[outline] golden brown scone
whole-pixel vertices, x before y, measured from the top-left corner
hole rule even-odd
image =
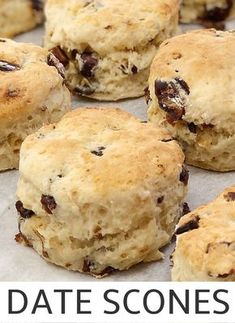
[[[159,250],[170,241],[177,222],[181,214],[188,181],[188,173],[183,165],[184,156],[178,144],[169,136],[168,132],[153,125],[144,123],[120,109],[108,108],[80,108],[68,114],[57,124],[46,126],[26,139],[21,148],[20,177],[17,194],[19,200],[16,205],[19,215],[20,237],[30,245],[46,260],[70,270],[83,272],[98,276],[103,276],[115,270],[124,270],[142,261],[147,262],[163,259],[163,253]]]
[[[45,43],[46,47],[51,50],[64,65],[66,69],[66,78],[71,90],[76,94],[100,100],[116,100],[144,95],[144,89],[147,85],[150,65],[161,42],[176,33],[178,22],[179,0],[76,0],[48,0],[45,9],[47,21]]]
[[[234,16],[235,12],[234,0],[183,0],[181,4],[180,17],[180,21],[183,23],[201,23],[206,24],[210,23],[215,24],[222,22],[229,18]]]
[[[70,110],[71,102],[70,94],[64,83],[64,79],[59,73],[63,74],[63,66],[50,54],[46,50],[32,44],[17,43],[11,40],[1,38],[0,41],[0,170],[12,169],[18,167],[20,146],[25,137],[38,129],[44,124],[58,121],[66,112]]]
[[[172,279],[175,281],[235,281],[235,186],[225,190],[216,200],[209,204],[201,207],[183,217],[180,221],[176,231],[177,238],[176,247],[173,257]]]
[[[28,31],[32,29],[42,22],[43,18],[43,0],[0,0],[0,37],[13,37],[18,34],[24,32]]]
[[[212,29],[210,30],[199,30],[175,37],[164,42],[160,48],[152,64],[149,82],[150,87],[149,110],[148,114],[151,121],[166,127],[181,144],[185,153],[187,163],[203,168],[219,171],[226,171],[235,170],[235,93],[234,89],[235,79],[235,31],[223,32]]]

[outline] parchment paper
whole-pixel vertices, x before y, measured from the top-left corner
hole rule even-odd
[[[14,241],[14,237],[17,232],[17,215],[14,207],[16,187],[18,176],[18,171],[0,172],[0,281],[91,281],[95,278],[82,274],[67,271],[63,269],[47,263],[42,259],[38,255],[33,249],[21,246]],[[225,188],[231,185],[235,184],[235,172],[223,173],[210,172],[191,167],[189,167],[190,173],[189,193],[187,200],[192,210],[198,206],[208,202],[213,199]],[[169,256],[174,248],[174,244],[165,248],[165,260],[149,264],[140,264],[125,272],[116,273],[111,276],[103,279],[107,281],[165,281],[170,280],[170,265]],[[83,99],[74,99],[73,103],[74,107],[92,105],[119,106],[146,121],[146,106],[144,98],[133,100],[127,100],[116,103],[101,103]],[[40,28],[32,32],[17,37],[18,41],[31,42],[41,45],[42,41],[43,30]],[[235,23],[230,23],[228,27],[233,28]]]

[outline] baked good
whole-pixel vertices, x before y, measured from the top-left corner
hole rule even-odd
[[[63,73],[63,67],[53,55],[48,53],[46,50],[32,44],[17,43],[11,40],[0,38],[0,116],[0,171],[19,167],[18,166],[20,146],[25,137],[40,128],[43,124],[58,121],[64,113],[70,110],[71,102],[70,94],[64,83],[64,79],[58,72],[54,65],[56,65],[62,75]]]
[[[215,24],[222,22],[231,17],[235,15],[235,5],[234,7],[235,1],[233,0],[183,0],[181,4],[180,19],[181,23],[201,23],[206,24],[210,23]]]
[[[100,100],[115,100],[140,96],[144,94],[144,89],[147,84],[150,65],[160,43],[167,38],[173,35],[176,30],[178,22],[179,0],[104,0],[47,0],[45,12],[47,18],[45,44],[64,65],[66,69],[66,78],[71,90],[76,94]]]
[[[235,186],[225,190],[217,199],[207,205],[200,207],[194,211],[184,216],[180,221],[176,231],[177,238],[176,247],[173,257],[172,279],[175,281],[235,281]]]
[[[148,112],[150,120],[166,127],[181,144],[186,155],[186,160],[189,164],[208,169],[219,171],[229,171],[235,169],[235,93],[234,89],[235,79],[235,58],[234,54],[235,46],[235,31],[223,32],[212,29],[195,31],[178,36],[163,43],[152,64],[149,82],[150,86],[150,95],[148,99],[150,107]]]
[[[20,233],[16,238],[31,246],[46,260],[71,270],[89,273],[95,276],[104,276],[115,270],[124,270],[139,262],[147,262],[162,259],[164,254],[159,250],[169,242],[182,211],[188,180],[188,173],[183,165],[184,156],[177,142],[171,139],[167,131],[150,124],[142,123],[138,119],[119,109],[109,108],[79,108],[64,117],[59,123],[44,127],[24,141],[21,151],[20,176],[17,193],[18,200],[16,206],[20,216],[19,221]]]
[[[32,29],[37,25],[41,23],[43,19],[43,0],[0,0],[0,37],[13,37],[18,34],[24,32],[28,31]]]

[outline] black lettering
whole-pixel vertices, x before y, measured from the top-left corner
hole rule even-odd
[[[85,290],[77,290],[77,314],[90,314],[93,312],[89,311],[82,311],[81,308],[81,304],[84,303],[90,303],[90,300],[87,300],[81,299],[81,293],[91,293],[91,290],[87,290],[83,289]]]
[[[189,308],[189,290],[185,290],[185,302],[183,303],[178,296],[174,290],[170,290],[170,314],[174,314],[174,299],[179,304],[181,308],[184,312],[185,314],[189,314],[190,309]]]
[[[65,314],[65,303],[66,303],[65,299],[66,293],[71,293],[74,291],[72,290],[54,290],[55,293],[61,293],[61,314]]]
[[[195,313],[198,314],[210,314],[210,311],[204,311],[200,310],[200,304],[210,303],[209,302],[209,301],[204,299],[200,299],[200,294],[204,293],[208,293],[211,291],[209,290],[196,290],[195,293]]]
[[[45,291],[41,289],[38,294],[37,298],[32,311],[32,314],[35,314],[37,310],[37,309],[42,308],[46,308],[49,314],[52,314],[52,311],[49,304]],[[41,298],[43,299],[44,303],[45,304],[39,304],[41,300]]]
[[[163,310],[165,303],[164,297],[162,293],[158,290],[154,289],[150,290],[144,295],[143,303],[145,311],[150,314],[158,314]],[[158,309],[154,311],[149,309],[148,304],[148,298],[150,294],[152,294],[153,293],[157,293],[155,294],[159,295],[160,299],[160,304]]]
[[[104,313],[107,314],[115,314],[119,312],[120,308],[119,304],[115,301],[109,298],[109,293],[117,293],[118,295],[118,290],[112,289],[108,289],[110,290],[105,291],[104,296],[105,301],[109,303],[114,305],[115,307],[116,308],[112,311],[106,311],[105,309]]]
[[[19,290],[9,290],[8,293],[8,313],[11,314],[20,314],[24,312],[27,307],[28,303],[28,300],[26,295],[23,291]],[[23,299],[23,303],[21,309],[15,310],[13,310],[13,293],[17,293],[21,295],[22,295]]]
[[[134,293],[139,293],[140,291],[136,289],[132,289],[130,290],[125,294],[123,302],[125,310],[129,313],[132,314],[138,314],[141,312],[139,311],[134,311],[130,310],[130,309],[128,305],[128,298],[130,294],[136,292]]]
[[[228,294],[228,290],[220,289],[218,290],[216,290],[213,295],[214,300],[219,303],[223,305],[224,305],[224,310],[219,311],[215,310],[214,311],[215,314],[225,314],[229,312],[230,308],[228,303],[220,298],[218,296],[219,293],[224,293]]]

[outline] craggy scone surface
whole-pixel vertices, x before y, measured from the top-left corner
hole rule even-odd
[[[172,279],[175,281],[235,281],[235,186],[227,189],[215,200],[209,204],[201,207],[183,217],[180,221],[176,231],[177,237],[176,249],[173,255],[173,260]]]
[[[150,120],[166,126],[182,145],[186,155],[187,162],[200,167],[222,171],[235,170],[235,131],[234,127],[235,117],[235,93],[234,89],[235,79],[235,31],[222,32],[211,29],[190,32],[165,41],[161,46],[152,64],[149,82],[150,86],[149,115]]]
[[[58,72],[62,73],[63,68],[59,62],[46,50],[38,46],[27,43],[18,43],[8,39],[0,38],[0,131],[0,170],[14,168],[18,167],[19,152],[20,146],[25,137],[38,129],[44,124],[58,121],[63,115],[71,109],[71,99],[70,94],[67,88],[64,84],[64,79]]]
[[[119,109],[99,108],[79,109],[68,114],[57,124],[44,127],[37,133],[28,137],[23,144],[21,152],[20,173],[17,195],[20,202],[17,202],[17,208],[20,215],[20,226],[21,238],[36,249],[46,260],[71,270],[76,270],[99,276],[107,274],[114,270],[124,270],[141,261],[152,261],[161,259],[164,255],[158,250],[170,241],[176,223],[181,214],[187,188],[188,174],[183,165],[184,157],[181,149],[165,130],[142,122],[129,114]]]
[[[0,0],[0,37],[12,37],[20,33],[28,31],[33,28],[37,25],[42,22],[43,18],[43,0]]]
[[[179,0],[127,0],[58,0],[47,0],[46,15],[47,19],[46,28],[45,46],[50,49],[54,49],[53,53],[65,64],[67,81],[73,91],[78,94],[102,100],[115,100],[143,95],[147,82],[151,62],[160,43],[175,33],[178,23]]]

